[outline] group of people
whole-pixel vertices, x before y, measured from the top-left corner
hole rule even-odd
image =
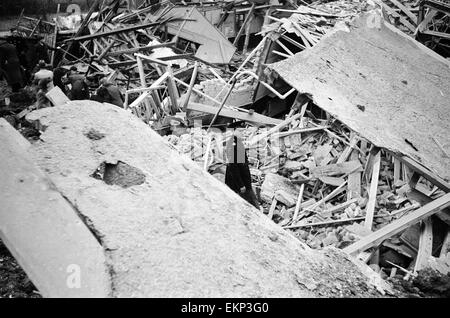
[[[94,100],[103,103],[110,103],[123,108],[124,100],[123,95],[118,87],[101,74],[96,76],[87,76],[78,70],[76,66],[72,66],[69,70],[59,67],[52,70],[51,66],[40,60],[38,70],[33,75],[34,84],[38,87],[37,97],[39,105],[46,107],[48,102],[44,98],[45,94],[55,86],[59,87],[63,93],[67,95],[70,100]]]
[[[25,86],[30,82],[32,70],[33,70],[41,59],[48,63],[50,62],[49,53],[49,47],[39,38],[31,38],[10,37],[0,39],[0,78],[5,78],[13,92],[18,92],[21,88]]]
[[[11,41],[4,39],[0,39],[0,79],[5,78],[13,92],[17,92],[26,85],[30,84],[36,92],[37,108],[42,108],[52,106],[46,95],[52,88],[56,86],[72,100],[87,100],[91,99],[100,102],[107,102],[123,108],[124,99],[118,87],[100,74],[95,76],[87,76],[83,73],[78,71],[77,67],[73,66],[69,69],[58,67],[54,68],[50,63],[48,48],[44,42],[38,39],[35,40],[31,39],[25,43],[15,44]]]

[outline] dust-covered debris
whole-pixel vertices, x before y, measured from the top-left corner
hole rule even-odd
[[[260,215],[287,231],[267,236],[277,253],[294,243],[283,235],[290,233],[297,238],[301,247],[322,250],[324,254],[311,254],[311,262],[297,261],[303,272],[294,271],[295,282],[287,292],[299,289],[306,294],[321,297],[376,297],[380,294],[336,248],[345,250],[402,220],[446,195],[450,189],[448,182],[405,155],[369,142],[361,129],[353,129],[323,110],[310,91],[297,91],[266,65],[308,53],[337,30],[348,32],[353,28],[352,21],[362,13],[371,12],[370,28],[379,29],[382,23],[391,23],[402,32],[412,36],[445,57],[449,57],[448,42],[442,35],[448,23],[448,15],[431,10],[425,15],[424,5],[443,8],[441,2],[381,1],[285,1],[280,4],[253,4],[249,2],[183,3],[137,1],[126,7],[118,0],[108,2],[96,1],[83,16],[77,11],[68,16],[58,15],[54,21],[41,20],[21,14],[16,28],[6,41],[15,45],[21,58],[23,83],[0,81],[0,115],[38,147],[57,145],[63,159],[55,159],[51,151],[38,160],[47,173],[58,180],[71,177],[79,158],[94,151],[96,160],[78,177],[107,191],[124,191],[135,199],[149,187],[158,188],[165,177],[159,174],[169,162],[161,159],[164,155],[148,156],[145,160],[159,163],[161,168],[147,167],[148,162],[137,163],[140,151],[145,152],[155,145],[146,144],[144,149],[135,149],[142,135],[127,134],[129,126],[101,127],[120,110],[106,107],[103,113],[94,110],[98,117],[76,128],[85,136],[75,146],[66,144],[73,131],[66,128],[82,119],[63,115],[64,123],[56,123],[46,118],[37,126],[25,120],[27,114],[42,107],[59,106],[79,108],[79,104],[65,101],[90,99],[124,108],[166,139],[166,144],[221,181],[229,184],[227,144],[233,135],[242,138],[248,159],[249,183],[256,194],[253,199],[261,204]],[[402,230],[354,256],[370,265],[368,276],[385,279],[398,287],[393,296],[428,297],[448,295],[448,207],[444,204],[442,209],[434,211],[421,223],[414,221]],[[171,239],[188,239],[203,220],[190,223],[179,215],[171,216],[162,200],[181,196],[184,203],[194,200],[209,202],[218,210],[209,196],[217,190],[201,191],[205,176],[184,161],[179,170],[167,172],[172,178],[179,173],[190,181],[172,193],[165,191],[180,181],[174,179],[160,194],[160,206],[152,202],[151,209],[165,211],[155,232],[171,235]],[[0,284],[0,296],[31,297],[37,295],[10,256],[4,256],[5,279]],[[359,61],[352,61],[348,70],[339,68],[339,62],[324,56],[322,73],[340,74],[343,82],[352,77],[365,81],[371,76]],[[260,236],[247,247],[261,268],[280,272],[287,267],[278,258],[262,257],[254,248],[262,242]],[[243,292],[249,287],[234,274],[234,292],[252,296],[265,295],[262,287],[256,283],[251,294]],[[400,74],[398,82],[385,84],[398,91],[413,89],[414,82]],[[237,206],[244,215],[246,228],[251,228],[249,208],[230,201],[224,209],[227,213]],[[359,115],[369,116],[372,101],[358,101],[352,107]],[[444,136],[432,136],[438,155],[446,156],[448,151]],[[134,201],[125,205],[117,200],[115,218],[128,209],[139,209]],[[45,62],[24,60],[24,53],[33,47]],[[421,144],[406,135],[405,142],[416,152],[421,149]],[[73,184],[60,190],[75,201]],[[321,74],[313,79],[320,85],[328,85],[331,81]],[[227,271],[240,272],[240,264],[232,263]],[[69,162],[59,175],[55,173],[64,159]],[[65,148],[79,151],[68,160]],[[124,274],[119,268],[111,270],[116,278]],[[194,199],[189,194],[189,189],[202,192]],[[111,144],[113,140],[119,141],[117,133],[128,143]],[[108,250],[114,251],[124,240],[118,240]],[[325,103],[336,103],[336,96],[328,96]],[[127,285],[137,281],[136,277],[126,276]],[[426,51],[430,58],[444,60],[430,51]],[[101,202],[102,192],[97,192],[93,201]],[[118,156],[110,150],[128,148]],[[39,82],[47,76],[50,71],[54,80]],[[46,127],[60,127],[58,135]],[[220,230],[226,235],[235,225]],[[134,225],[148,219],[144,214]],[[212,215],[208,227],[219,217]],[[148,228],[129,234],[134,237]],[[98,224],[97,215],[88,219]],[[398,59],[399,70],[406,63]],[[81,213],[87,213],[82,201]],[[147,258],[133,268],[143,266]],[[109,197],[105,206],[115,200]],[[173,285],[186,283],[181,279]],[[282,295],[270,290],[272,296]],[[111,244],[106,236],[104,244]]]

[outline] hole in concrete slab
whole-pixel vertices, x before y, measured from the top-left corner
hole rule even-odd
[[[92,140],[99,140],[105,137],[105,134],[102,133],[94,129],[90,129],[86,134],[85,132],[85,136]]]
[[[102,180],[109,185],[118,185],[124,188],[130,187],[134,185],[139,185],[145,182],[146,178],[144,173],[139,169],[120,161],[116,163],[111,163],[103,162],[91,176],[92,177],[97,179]]]

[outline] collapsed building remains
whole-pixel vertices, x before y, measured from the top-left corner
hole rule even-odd
[[[377,1],[222,1],[211,3],[164,1],[140,1],[124,8],[119,1],[96,1],[87,13],[56,17],[53,23],[20,15],[15,37],[45,36],[46,41],[53,49],[51,64],[69,70],[73,65],[87,77],[104,77],[116,83],[124,97],[123,108],[91,101],[71,101],[57,87],[46,94],[53,107],[38,109],[8,105],[9,122],[26,136],[33,125],[35,130],[31,146],[2,120],[0,137],[9,151],[3,155],[1,201],[7,203],[0,211],[0,236],[44,296],[95,296],[334,297],[395,295],[388,279],[415,280],[426,270],[445,277],[450,270],[450,156],[449,117],[448,2],[423,0],[414,4],[395,0]],[[223,185],[227,169],[226,142],[239,131],[248,155],[252,184],[262,205],[260,212]],[[93,274],[85,288],[67,291],[61,284],[67,266],[85,252],[81,265]],[[31,242],[26,234],[35,231],[29,224],[37,224],[50,235],[64,237],[54,246],[46,236]],[[50,280],[40,264],[52,263],[56,269]],[[42,220],[55,209],[60,210],[52,226]],[[38,215],[29,197],[40,197]],[[64,257],[53,257],[67,245],[72,247]],[[10,190],[21,194],[19,205]]]

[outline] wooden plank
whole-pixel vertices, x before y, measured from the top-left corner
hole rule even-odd
[[[399,159],[403,162],[410,168],[415,171],[416,171],[422,176],[445,192],[450,192],[450,184],[417,162],[409,157],[404,156],[400,158]]]
[[[176,112],[179,111],[178,103],[179,95],[178,89],[175,83],[173,78],[174,78],[171,66],[168,66],[166,69],[169,74],[167,82],[167,89],[171,103],[170,107],[171,111],[171,115],[175,115]]]
[[[254,9],[255,7],[255,3],[253,3],[248,14],[247,15],[242,25],[237,34],[233,43],[234,46],[237,46],[239,40],[243,32],[244,31],[247,24],[250,20],[250,18],[253,14]]]
[[[324,210],[324,214],[334,213],[336,212],[344,209],[353,203],[354,203],[358,202],[358,198],[355,198],[335,206],[325,211]]]
[[[289,56],[293,56],[295,54],[290,50],[289,49],[289,48],[284,45],[280,40],[276,40],[275,42],[282,48],[283,48],[283,49]]]
[[[224,117],[233,118],[246,121],[251,122],[269,125],[278,125],[281,121],[277,119],[272,118],[256,113],[252,113],[252,114],[235,110],[229,109],[224,107],[221,111],[220,115]],[[189,102],[187,109],[203,112],[211,114],[215,114],[218,108],[213,106],[197,103]]]
[[[282,36],[281,34],[281,38],[295,46],[301,50],[303,50],[307,48],[303,45],[294,40],[287,36],[283,34]]]
[[[448,33],[439,32],[430,30],[425,30],[421,32],[422,34],[433,35],[431,36],[441,37],[445,39],[450,39],[450,34]]]
[[[450,250],[450,228],[447,232],[446,236],[443,242],[439,256],[441,258],[445,258],[448,252],[449,254]]]
[[[373,218],[375,210],[376,199],[377,195],[378,183],[380,169],[381,157],[381,151],[378,151],[374,158],[372,173],[371,183],[370,184],[369,197],[366,209],[366,216],[364,224],[364,227],[368,229],[368,230],[372,230],[373,222]]]
[[[0,160],[2,164],[0,168],[0,237],[15,258],[44,297],[106,297],[110,295],[110,285],[103,248],[79,217],[73,207],[57,190],[54,184],[39,168],[27,150],[27,141],[3,119],[0,119],[0,143],[2,147],[0,154]],[[79,275],[78,280],[75,275],[77,271]]]
[[[268,131],[262,134],[260,134],[251,139],[248,144],[251,146],[256,144],[262,140],[266,138],[272,134],[284,128],[290,124],[293,121],[301,117],[302,115],[303,114],[299,113],[283,121],[278,123],[275,127],[272,128]]]
[[[389,13],[391,15],[396,18],[399,18],[399,21],[404,25],[411,31],[413,32],[415,31],[415,27],[406,19],[394,10],[385,4],[384,3],[380,3],[383,9]]]
[[[423,220],[419,242],[419,247],[414,267],[414,273],[425,268],[428,262],[429,257],[432,256],[433,235],[432,228],[432,221],[431,217]]]
[[[397,7],[404,13],[417,25],[417,19],[416,15],[415,15],[407,8],[401,3],[397,0],[388,0]]]
[[[70,100],[63,92],[58,86],[54,86],[49,92],[47,92],[45,96],[49,99],[51,103],[55,106],[63,105],[70,101]]]
[[[295,222],[298,216],[298,214],[300,210],[302,200],[303,196],[304,188],[305,184],[303,183],[300,188],[300,189],[297,201],[294,212],[293,218],[293,222]]]
[[[105,56],[112,48],[116,43],[115,39],[114,38],[100,54],[97,58],[96,60],[99,61],[101,61]]]
[[[429,23],[438,12],[437,10],[431,9],[430,9],[427,14],[425,18],[420,22],[416,29],[415,34],[415,36],[418,32],[422,32],[427,29],[426,28]]]
[[[343,249],[346,252],[350,254],[356,254],[373,246],[379,245],[385,240],[393,236],[412,225],[420,221],[429,217],[442,209],[450,206],[450,193],[445,195],[399,219],[389,224],[377,231],[365,237],[359,241]]]
[[[308,209],[312,211],[316,208],[320,206],[322,204],[331,199],[340,193],[344,190],[345,190],[344,187],[347,183],[347,181],[344,181],[340,186],[335,189],[326,196],[316,203],[310,207]]]
[[[356,217],[358,218],[353,218],[334,220],[326,221],[313,223],[305,224],[300,224],[294,225],[284,226],[282,227],[286,229],[299,228],[310,227],[326,225],[331,225],[349,222],[354,222],[364,220],[364,217]],[[385,215],[376,215],[375,218],[380,217],[385,217]]]
[[[57,38],[58,32],[58,28],[56,24],[54,26],[54,33],[53,42],[52,44],[53,48],[56,48]],[[56,50],[52,50],[50,62],[51,65],[54,66],[54,60],[56,52]],[[57,6],[57,10],[56,15],[58,16],[60,12],[60,5],[58,2]]]
[[[418,202],[422,205],[424,205],[432,201],[433,201],[432,198],[419,191],[415,189],[410,189],[406,194],[408,198],[408,199],[417,201]],[[450,208],[446,208],[436,214],[436,216],[449,225],[450,225]]]
[[[226,102],[228,98],[231,94],[233,89],[234,89],[236,82],[236,80],[233,80],[225,96],[220,105],[217,109],[212,120],[211,121],[207,130],[208,133],[217,118],[219,115]]]
[[[296,134],[304,133],[309,132],[317,131],[325,129],[326,129],[330,126],[322,126],[318,127],[315,127],[299,129],[291,130],[285,132],[275,133],[272,136],[272,138],[282,138]]]
[[[337,186],[341,185],[344,181],[344,179],[340,177],[334,177],[322,176],[324,177],[319,177],[319,180],[325,184],[331,185],[333,186]]]
[[[111,52],[108,53],[107,56],[119,56],[125,54],[141,53],[144,52],[151,51],[158,48],[171,47],[175,45],[175,43],[171,42],[167,43],[164,43],[155,45],[140,47],[133,48],[127,49]]]
[[[401,163],[398,159],[394,157],[394,184],[396,184],[400,181],[401,169]]]
[[[347,200],[348,200],[361,197],[361,176],[362,176],[361,172],[357,171],[350,174],[349,173],[348,179],[348,183]],[[357,150],[353,150],[350,157],[351,161],[355,161],[360,159],[359,158],[358,151]]]
[[[182,110],[185,112],[186,112],[189,102],[189,101],[195,81],[197,77],[198,69],[198,62],[196,61],[194,65],[194,68],[189,85],[189,86],[186,93],[184,97],[185,98],[182,106]]]
[[[166,23],[168,21],[162,21],[160,22],[154,22],[143,24],[136,25],[118,29],[110,30],[111,31],[100,32],[88,35],[82,36],[77,37],[65,40],[64,42],[69,42],[90,40],[98,38],[105,38],[108,36],[120,33],[129,32],[148,28]],[[177,20],[185,20],[183,19],[172,19],[171,22],[173,22]]]
[[[346,149],[342,152],[337,161],[337,163],[342,163],[346,161],[352,153],[355,146],[356,146],[357,140],[355,137],[352,137],[350,141],[350,145],[346,147]]]
[[[276,197],[274,197],[271,204],[268,214],[268,218],[272,220],[274,212],[276,208],[277,204],[278,201],[277,201]]]
[[[251,32],[250,33],[251,23],[252,23],[254,19],[254,15],[252,13],[249,20],[248,24],[247,22],[246,31],[246,36],[245,36],[243,49],[242,52],[244,56],[245,54],[246,56],[249,43],[250,36]]]
[[[316,167],[311,169],[311,175],[315,177],[339,175],[348,174],[355,172],[359,172],[363,170],[361,163],[357,160],[355,160],[337,164],[331,164],[326,166],[322,166]]]

